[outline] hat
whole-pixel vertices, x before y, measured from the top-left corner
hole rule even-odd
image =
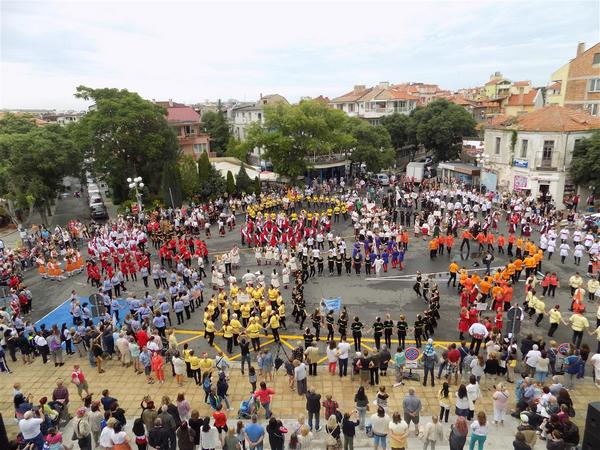
[[[529,418],[527,414],[522,413],[521,415],[520,413],[520,419],[522,423],[529,423]]]
[[[533,350],[538,350],[538,348],[539,348],[537,344],[534,344],[532,347]]]
[[[87,410],[85,409],[87,408],[81,407],[79,408],[78,408],[76,412],[78,416],[82,416],[86,414]]]
[[[431,338],[429,338],[427,342],[430,344],[432,344],[433,343],[433,339]]]

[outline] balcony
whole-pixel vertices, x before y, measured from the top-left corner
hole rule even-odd
[[[558,171],[561,164],[559,160],[560,155],[553,151],[550,155],[544,155],[543,152],[536,152],[535,159],[533,167],[538,171],[548,171],[546,172]]]
[[[412,109],[408,107],[369,107],[364,109],[363,117],[368,118],[377,118],[381,117],[395,113],[409,114]]]

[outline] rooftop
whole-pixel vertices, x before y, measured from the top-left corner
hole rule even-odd
[[[507,99],[506,106],[534,106],[534,101],[538,92],[538,89],[531,89],[528,93],[524,94],[511,94]]]
[[[592,116],[588,113],[567,108],[557,105],[550,105],[535,111],[529,112],[516,117],[512,117],[505,115],[501,115],[494,118],[486,126],[486,128],[495,129],[512,129],[525,131],[568,132],[584,131],[600,129],[600,118]]]
[[[167,108],[167,120],[170,122],[200,122],[200,116],[193,108],[185,106],[179,106],[177,107],[171,107]]]

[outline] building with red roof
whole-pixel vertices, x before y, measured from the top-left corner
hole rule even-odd
[[[572,195],[577,189],[569,178],[568,171],[575,146],[579,140],[589,137],[596,130],[600,130],[600,118],[591,115],[584,111],[579,111],[557,105],[550,105],[545,107],[515,116],[504,114],[495,117],[486,124],[484,135],[484,158],[487,163],[485,169],[486,177],[495,179],[497,186],[505,189],[518,190],[530,193],[535,196],[548,195],[554,199],[557,208],[563,208],[563,194]]]
[[[166,109],[167,116],[167,120],[176,132],[182,154],[189,155],[197,160],[202,152],[210,152],[210,140],[208,135],[202,132],[201,127],[201,116],[192,107],[170,100],[156,102],[154,103]]]

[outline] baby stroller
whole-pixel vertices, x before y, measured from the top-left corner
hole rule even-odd
[[[238,416],[237,414],[238,419],[249,419],[256,411],[256,405],[253,393],[248,400],[244,400],[240,403],[240,407],[238,411]]]

